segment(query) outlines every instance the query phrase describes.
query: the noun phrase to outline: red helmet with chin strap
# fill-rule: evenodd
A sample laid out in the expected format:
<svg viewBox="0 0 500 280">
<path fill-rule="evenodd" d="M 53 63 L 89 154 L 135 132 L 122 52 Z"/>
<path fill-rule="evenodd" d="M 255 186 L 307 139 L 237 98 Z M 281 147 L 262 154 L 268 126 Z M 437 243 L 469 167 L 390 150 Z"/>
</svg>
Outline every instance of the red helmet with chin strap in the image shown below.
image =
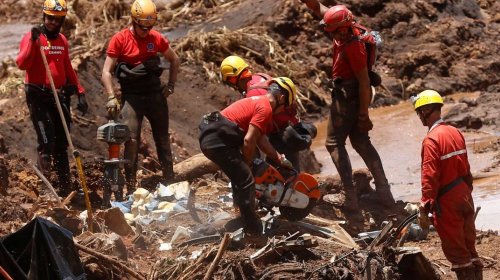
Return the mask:
<svg viewBox="0 0 500 280">
<path fill-rule="evenodd" d="M 321 26 L 323 26 L 324 30 L 328 32 L 333 32 L 341 27 L 351 27 L 354 23 L 354 18 L 351 11 L 347 7 L 343 5 L 335 5 L 327 10 L 323 18 L 320 23 Z"/>
</svg>

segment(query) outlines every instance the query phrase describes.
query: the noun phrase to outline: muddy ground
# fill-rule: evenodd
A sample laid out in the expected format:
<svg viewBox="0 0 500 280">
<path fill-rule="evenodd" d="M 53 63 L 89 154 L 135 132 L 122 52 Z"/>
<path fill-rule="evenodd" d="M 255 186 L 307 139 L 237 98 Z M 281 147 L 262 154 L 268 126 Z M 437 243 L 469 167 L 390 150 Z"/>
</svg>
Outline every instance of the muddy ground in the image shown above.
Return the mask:
<svg viewBox="0 0 500 280">
<path fill-rule="evenodd" d="M 499 1 L 479 0 L 388 1 L 345 1 L 361 23 L 381 32 L 385 42 L 376 67 L 384 80 L 384 88 L 378 88 L 373 107 L 385 106 L 374 110 L 375 129 L 372 136 L 386 166 L 386 172 L 397 197 L 406 201 L 418 197 L 418 146 L 425 132 L 406 102 L 407 97 L 429 86 L 446 95 L 461 93 L 447 97 L 447 120 L 465 131 L 467 139 L 479 139 L 468 145 L 474 150 L 477 182 L 490 178 L 489 187 L 483 198 L 498 197 L 500 152 L 500 96 L 499 92 L 500 62 L 498 54 L 500 7 Z M 329 104 L 328 78 L 331 65 L 331 41 L 318 27 L 318 20 L 298 1 L 179 1 L 164 1 L 158 4 L 161 18 L 157 28 L 169 37 L 182 62 L 175 94 L 169 97 L 171 136 L 175 161 L 179 162 L 198 153 L 197 124 L 204 113 L 223 108 L 238 98 L 237 94 L 221 83 L 216 74 L 221 60 L 228 55 L 237 54 L 246 58 L 254 70 L 281 76 L 290 76 L 301 89 L 302 117 L 312 121 L 323 120 Z M 29 166 L 34 160 L 35 137 L 23 94 L 23 73 L 16 68 L 14 61 L 17 43 L 32 24 L 39 22 L 41 1 L 10 1 L 23 6 L 13 15 L 7 7 L 13 4 L 8 1 L 0 3 L 0 24 L 4 27 L 0 33 L 0 41 L 5 48 L 1 52 L 0 85 L 0 236 L 14 232 L 38 213 L 47 214 L 46 190 Z M 73 64 L 87 93 L 90 110 L 84 117 L 74 110 L 72 128 L 73 144 L 82 152 L 89 186 L 98 195 L 101 191 L 102 165 L 98 164 L 106 152 L 106 145 L 95 140 L 97 126 L 105 123 L 105 97 L 99 79 L 107 42 L 113 33 L 127 25 L 130 1 L 81 1 L 69 1 L 71 8 L 64 32 L 68 36 L 72 49 L 71 55 Z M 362 217 L 346 213 L 326 203 L 321 203 L 315 211 L 316 215 L 335 220 L 348 220 L 343 226 L 353 237 L 359 232 L 378 229 L 391 213 L 403 218 L 403 201 L 391 209 L 384 209 L 366 199 Z M 156 251 L 158 240 L 149 237 L 146 248 L 135 248 L 128 236 L 123 238 L 129 252 L 129 264 L 145 275 L 160 257 L 176 258 L 189 253 L 176 250 L 169 253 Z M 272 267 L 288 263 L 305 263 L 302 271 L 310 271 L 342 252 L 339 248 L 323 248 L 318 250 L 275 260 L 267 265 Z M 157 172 L 158 166 L 150 129 L 145 125 L 140 153 L 142 169 L 143 187 L 154 188 L 155 175 L 146 170 Z M 485 280 L 499 277 L 497 260 L 500 238 L 494 233 L 481 233 L 478 237 L 480 255 L 493 259 L 487 268 Z M 439 239 L 432 233 L 429 240 L 417 243 L 446 279 L 450 279 L 450 269 L 439 248 Z M 245 262 L 243 258 L 255 251 L 256 245 L 242 249 L 229 249 L 226 264 Z M 322 174 L 332 176 L 336 171 L 320 158 L 322 130 L 313 149 L 319 162 L 323 164 Z M 178 225 L 195 226 L 196 222 L 186 219 L 160 227 L 166 238 L 170 238 Z M 401 136 L 411 139 L 410 144 L 393 147 L 392 143 L 400 141 Z M 109 275 L 99 277 L 97 268 L 93 273 L 95 279 L 108 279 Z M 258 267 L 254 274 L 263 276 L 265 267 Z M 414 123 L 388 120 L 414 118 Z M 411 146 L 412 157 L 401 152 Z M 319 170 L 316 166 L 304 166 L 311 172 Z M 377 128 L 385 125 L 387 129 L 376 135 Z M 414 187 L 409 195 L 402 185 Z M 209 180 L 205 192 L 216 184 Z M 211 193 L 205 201 L 217 200 Z M 82 210 L 81 205 L 74 204 L 73 209 Z M 419 132 L 407 132 L 418 126 Z M 225 278 L 220 270 L 216 276 Z M 323 1 L 330 6 L 335 1 Z"/>
</svg>

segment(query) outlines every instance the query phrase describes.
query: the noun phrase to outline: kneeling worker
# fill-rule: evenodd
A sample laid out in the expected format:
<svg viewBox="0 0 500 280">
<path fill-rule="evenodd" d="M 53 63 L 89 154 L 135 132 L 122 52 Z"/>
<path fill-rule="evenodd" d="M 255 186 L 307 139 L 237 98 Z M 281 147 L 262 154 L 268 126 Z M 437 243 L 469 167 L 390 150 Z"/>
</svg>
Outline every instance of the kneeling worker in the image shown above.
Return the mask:
<svg viewBox="0 0 500 280">
<path fill-rule="evenodd" d="M 239 100 L 229 106 L 220 112 L 209 113 L 204 116 L 199 126 L 200 132 L 199 140 L 201 149 L 204 155 L 219 166 L 232 182 L 234 203 L 239 207 L 244 224 L 245 233 L 258 234 L 262 233 L 262 225 L 255 211 L 255 183 L 251 168 L 253 158 L 257 147 L 270 159 L 283 165 L 289 165 L 286 159 L 273 148 L 266 135 L 271 131 L 273 115 L 283 111 L 294 104 L 296 96 L 296 89 L 294 84 L 288 77 L 273 78 L 265 95 L 252 97 Z"/>
</svg>

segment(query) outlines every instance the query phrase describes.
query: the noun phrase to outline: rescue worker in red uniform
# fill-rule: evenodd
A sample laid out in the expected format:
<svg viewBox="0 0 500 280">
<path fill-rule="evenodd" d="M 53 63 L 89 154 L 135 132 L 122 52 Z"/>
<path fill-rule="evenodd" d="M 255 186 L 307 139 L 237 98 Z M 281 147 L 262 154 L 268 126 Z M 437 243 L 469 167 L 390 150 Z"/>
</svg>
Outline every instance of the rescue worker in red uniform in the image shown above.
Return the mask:
<svg viewBox="0 0 500 280">
<path fill-rule="evenodd" d="M 115 118 L 120 109 L 120 104 L 124 104 L 118 117 L 120 121 L 128 126 L 131 132 L 131 139 L 125 143 L 124 157 L 131 162 L 125 166 L 125 173 L 127 190 L 129 194 L 135 190 L 137 165 L 142 123 L 145 116 L 150 123 L 165 183 L 170 183 L 174 179 L 173 164 L 169 135 L 169 116 L 167 99 L 169 95 L 173 94 L 179 68 L 180 60 L 170 45 L 169 40 L 153 29 L 157 22 L 157 13 L 155 4 L 150 0 L 137 0 L 132 4 L 131 11 L 132 24 L 111 37 L 107 51 L 107 56 L 103 67 L 101 80 L 108 95 L 108 101 L 106 105 L 109 117 Z M 162 65 L 158 54 L 162 55 L 170 64 L 168 83 L 162 83 L 160 77 L 164 69 Z M 114 92 L 112 79 L 113 73 L 118 79 L 121 89 L 121 103 L 118 100 L 119 96 Z"/>
<path fill-rule="evenodd" d="M 326 146 L 341 178 L 344 188 L 354 190 L 345 192 L 345 209 L 354 211 L 358 210 L 358 201 L 357 192 L 354 187 L 350 159 L 345 147 L 346 138 L 349 137 L 353 147 L 362 158 L 374 178 L 377 200 L 386 206 L 390 206 L 395 203 L 380 157 L 370 140 L 368 133 L 373 127 L 368 110 L 371 98 L 371 92 L 370 83 L 376 84 L 375 77 L 379 77 L 370 70 L 374 61 L 374 57 L 368 61 L 366 46 L 360 39 L 361 32 L 360 25 L 355 24 L 353 15 L 344 5 L 338 5 L 328 8 L 316 0 L 301 0 L 318 16 L 322 18 L 321 24 L 325 31 L 330 33 L 333 37 L 333 55 L 332 76 L 333 80 L 332 101 L 327 132 Z"/>
<path fill-rule="evenodd" d="M 287 107 L 293 106 L 296 94 L 295 84 L 288 78 L 284 77 L 273 78 L 265 95 L 255 96 L 236 101 L 220 112 L 214 112 L 204 115 L 199 126 L 200 132 L 199 140 L 201 149 L 204 155 L 219 166 L 231 181 L 234 202 L 239 208 L 244 225 L 245 233 L 260 234 L 262 230 L 262 225 L 255 211 L 255 183 L 251 168 L 257 146 L 270 160 L 283 165 L 291 165 L 284 157 L 274 149 L 266 136 L 272 129 L 272 121 L 273 115 L 281 112 Z"/>
<path fill-rule="evenodd" d="M 52 91 L 48 74 L 44 65 L 39 47 L 43 47 L 47 61 L 61 104 L 68 129 L 71 121 L 70 112 L 70 96 L 74 94 L 78 95 L 78 108 L 84 115 L 88 109 L 83 88 L 80 84 L 69 57 L 69 46 L 66 37 L 60 31 L 67 12 L 66 2 L 62 0 L 46 0 L 43 5 L 43 24 L 35 26 L 21 40 L 19 53 L 16 60 L 19 69 L 26 70 L 25 85 L 26 99 L 30 114 L 37 136 L 37 150 L 38 154 L 37 163 L 43 173 L 48 174 L 53 166 L 56 171 L 58 179 L 54 184 L 58 187 L 60 196 L 66 197 L 73 189 L 71 181 L 69 162 L 67 152 L 68 144 L 65 133 Z"/>
<path fill-rule="evenodd" d="M 312 124 L 301 122 L 299 118 L 296 105 L 285 108 L 282 112 L 273 115 L 273 129 L 268 135 L 269 141 L 278 152 L 284 154 L 296 170 L 300 172 L 300 164 L 299 151 L 309 148 L 317 132 L 316 127 Z M 223 81 L 234 89 L 238 90 L 244 98 L 255 96 L 259 96 L 267 94 L 268 86 L 272 79 L 272 76 L 262 73 L 252 74 L 247 63 L 242 58 L 233 55 L 225 58 L 222 62 L 220 67 L 220 71 Z"/>
<path fill-rule="evenodd" d="M 446 257 L 452 264 L 452 270 L 456 272 L 458 279 L 482 279 L 482 264 L 475 247 L 476 234 L 474 222 L 474 203 L 471 195 L 473 179 L 470 170 L 464 137 L 458 129 L 443 122 L 441 115 L 441 108 L 443 104 L 443 100 L 439 93 L 433 90 L 425 90 L 413 98 L 415 110 L 423 125 L 430 128 L 422 144 L 421 182 L 422 194 L 420 210 L 420 223 L 423 228 L 428 228 L 429 222 L 428 213 L 432 213 L 434 226 L 440 237 L 443 251 Z"/>
</svg>

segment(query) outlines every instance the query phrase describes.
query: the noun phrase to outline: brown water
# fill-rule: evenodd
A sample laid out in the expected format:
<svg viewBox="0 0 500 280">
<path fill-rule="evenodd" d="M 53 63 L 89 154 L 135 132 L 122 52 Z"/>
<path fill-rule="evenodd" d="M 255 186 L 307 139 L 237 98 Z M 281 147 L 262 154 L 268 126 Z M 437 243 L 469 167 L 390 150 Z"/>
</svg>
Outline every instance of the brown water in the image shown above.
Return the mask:
<svg viewBox="0 0 500 280">
<path fill-rule="evenodd" d="M 381 158 L 395 198 L 399 200 L 414 202 L 418 201 L 420 197 L 420 155 L 421 143 L 428 129 L 422 125 L 409 102 L 404 102 L 398 105 L 370 110 L 370 116 L 374 124 L 374 128 L 370 133 L 371 139 Z M 500 136 L 490 132 L 464 133 L 466 139 L 471 167 L 471 171 L 475 178 L 473 195 L 476 206 L 482 206 L 476 221 L 476 228 L 481 229 L 487 229 L 500 230 L 500 180 L 499 168 L 483 172 L 494 163 L 494 157 L 498 152 L 475 153 L 477 149 Z M 312 148 L 319 162 L 323 165 L 321 174 L 326 175 L 338 174 L 324 145 L 327 121 L 325 120 L 318 123 L 318 135 L 313 143 Z M 353 168 L 365 168 L 364 163 L 360 157 L 352 148 L 348 139 L 346 145 Z"/>
</svg>

